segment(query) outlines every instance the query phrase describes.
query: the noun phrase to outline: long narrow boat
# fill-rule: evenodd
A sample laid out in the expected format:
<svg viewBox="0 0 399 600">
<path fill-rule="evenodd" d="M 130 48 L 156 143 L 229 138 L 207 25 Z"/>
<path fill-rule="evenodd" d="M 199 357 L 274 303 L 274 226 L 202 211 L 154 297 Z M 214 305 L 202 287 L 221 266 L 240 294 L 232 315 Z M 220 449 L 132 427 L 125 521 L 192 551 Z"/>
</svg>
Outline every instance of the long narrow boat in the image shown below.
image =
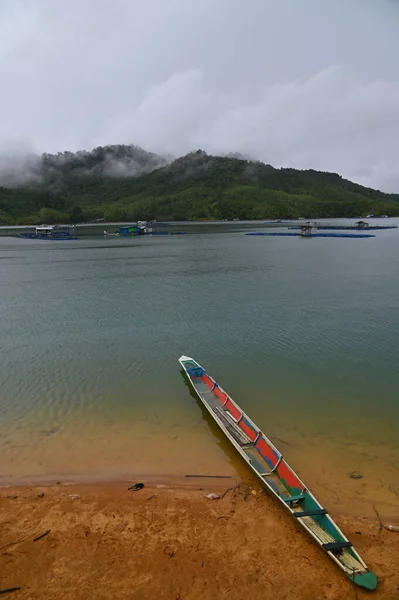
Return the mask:
<svg viewBox="0 0 399 600">
<path fill-rule="evenodd" d="M 327 553 L 330 558 L 337 564 L 354 583 L 366 589 L 373 590 L 377 587 L 377 577 L 367 567 L 350 542 L 321 505 L 306 487 L 273 444 L 220 386 L 194 359 L 183 355 L 178 361 L 198 397 L 229 440 L 268 490 L 275 496 L 297 521 Z"/>
</svg>

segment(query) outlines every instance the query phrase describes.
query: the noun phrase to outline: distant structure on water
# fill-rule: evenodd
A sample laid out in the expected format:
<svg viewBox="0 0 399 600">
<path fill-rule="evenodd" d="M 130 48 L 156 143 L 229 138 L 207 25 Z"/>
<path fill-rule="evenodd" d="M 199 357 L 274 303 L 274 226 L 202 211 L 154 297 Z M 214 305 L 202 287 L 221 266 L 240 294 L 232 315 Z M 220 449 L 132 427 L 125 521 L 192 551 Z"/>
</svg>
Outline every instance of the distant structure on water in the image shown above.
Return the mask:
<svg viewBox="0 0 399 600">
<path fill-rule="evenodd" d="M 366 238 L 375 237 L 375 235 L 367 233 L 360 233 L 356 234 L 352 233 L 325 232 L 321 233 L 317 232 L 317 227 L 310 222 L 299 227 L 292 228 L 300 230 L 296 232 L 292 231 L 254 232 L 247 232 L 245 235 L 256 236 L 290 237 L 315 238 L 313 237 L 334 238 Z"/>
<path fill-rule="evenodd" d="M 113 236 L 120 236 L 127 237 L 134 236 L 153 235 L 157 236 L 172 235 L 182 235 L 187 233 L 183 231 L 166 231 L 164 230 L 160 231 L 154 230 L 152 226 L 157 222 L 155 221 L 139 221 L 135 224 L 121 226 L 117 232 L 108 232 L 108 230 L 104 230 L 104 236 L 107 237 L 110 235 Z"/>
<path fill-rule="evenodd" d="M 78 239 L 75 234 L 75 225 L 41 225 L 35 227 L 35 232 L 24 232 L 19 234 L 19 238 L 20 237 L 27 239 L 52 240 L 74 240 Z"/>
<path fill-rule="evenodd" d="M 399 227 L 396 225 L 374 225 L 370 226 L 368 222 L 362 220 L 358 220 L 354 225 L 322 225 L 315 222 L 309 222 L 305 225 L 288 227 L 289 229 L 296 230 L 302 229 L 304 227 L 312 227 L 318 230 L 354 230 L 352 231 L 361 230 L 378 230 L 395 229 Z"/>
</svg>

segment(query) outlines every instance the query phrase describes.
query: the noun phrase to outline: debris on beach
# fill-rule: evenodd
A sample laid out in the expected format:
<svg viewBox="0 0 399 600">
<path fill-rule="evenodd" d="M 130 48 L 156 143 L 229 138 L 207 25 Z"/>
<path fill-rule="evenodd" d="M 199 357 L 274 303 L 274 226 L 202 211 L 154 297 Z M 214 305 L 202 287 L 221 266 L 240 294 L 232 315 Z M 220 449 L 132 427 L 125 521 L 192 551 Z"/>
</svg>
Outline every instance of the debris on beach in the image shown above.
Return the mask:
<svg viewBox="0 0 399 600">
<path fill-rule="evenodd" d="M 232 477 L 233 476 L 225 475 L 212 475 L 194 474 L 186 474 L 185 477 L 188 478 L 205 478 L 224 479 L 231 479 Z"/>
<path fill-rule="evenodd" d="M 43 533 L 37 536 L 33 539 L 33 542 L 35 542 L 43 538 L 48 535 L 51 531 L 50 528 Z"/>
<path fill-rule="evenodd" d="M 70 498 L 72 500 L 80 499 L 81 498 L 80 494 L 68 494 L 68 498 Z"/>
<path fill-rule="evenodd" d="M 350 478 L 355 479 L 360 479 L 364 477 L 362 474 L 356 471 L 354 471 L 349 474 Z"/>
<path fill-rule="evenodd" d="M 373 505 L 373 508 L 376 514 L 377 518 L 379 522 L 379 526 L 378 528 L 380 532 L 383 528 L 392 532 L 399 532 L 399 526 L 384 523 L 382 520 L 380 515 L 375 505 Z"/>
<path fill-rule="evenodd" d="M 130 491 L 137 491 L 144 488 L 146 486 L 142 483 L 138 483 L 134 484 L 127 489 Z"/>
<path fill-rule="evenodd" d="M 12 587 L 14 588 L 0 589 L 0 593 L 1 595 L 11 593 L 17 591 L 18 591 L 22 588 L 18 587 Z"/>
<path fill-rule="evenodd" d="M 206 497 L 211 500 L 220 499 L 220 496 L 219 495 L 214 493 L 211 493 L 206 496 Z"/>
</svg>

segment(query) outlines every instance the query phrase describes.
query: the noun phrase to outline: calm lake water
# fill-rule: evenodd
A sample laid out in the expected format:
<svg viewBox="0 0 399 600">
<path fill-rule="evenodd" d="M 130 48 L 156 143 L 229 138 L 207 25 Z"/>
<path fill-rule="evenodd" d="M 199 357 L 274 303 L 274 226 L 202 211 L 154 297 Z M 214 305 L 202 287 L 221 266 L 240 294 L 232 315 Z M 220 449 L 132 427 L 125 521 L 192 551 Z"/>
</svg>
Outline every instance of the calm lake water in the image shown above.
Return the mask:
<svg viewBox="0 0 399 600">
<path fill-rule="evenodd" d="M 83 234 L 78 241 L 44 242 L 0 236 L 0 340 L 2 355 L 0 386 L 0 482 L 38 479 L 154 477 L 191 473 L 242 474 L 243 465 L 208 420 L 184 383 L 177 360 L 182 353 L 192 356 L 206 368 L 283 451 L 287 460 L 327 506 L 334 504 L 346 510 L 374 501 L 393 507 L 399 499 L 399 413 L 398 390 L 399 333 L 399 230 L 380 231 L 371 239 L 311 239 L 244 236 L 244 227 L 219 226 L 183 227 L 190 235 L 123 239 Z M 348 475 L 357 470 L 365 477 L 354 481 Z"/>
</svg>

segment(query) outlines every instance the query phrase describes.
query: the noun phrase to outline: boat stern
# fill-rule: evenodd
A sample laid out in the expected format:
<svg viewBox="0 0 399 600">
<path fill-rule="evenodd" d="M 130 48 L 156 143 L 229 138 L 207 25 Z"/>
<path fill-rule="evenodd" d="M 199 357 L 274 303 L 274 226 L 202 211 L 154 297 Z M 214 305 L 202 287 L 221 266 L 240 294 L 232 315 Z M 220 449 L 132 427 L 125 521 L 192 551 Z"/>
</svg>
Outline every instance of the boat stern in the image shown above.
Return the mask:
<svg viewBox="0 0 399 600">
<path fill-rule="evenodd" d="M 373 572 L 369 571 L 366 571 L 362 573 L 356 573 L 353 577 L 349 575 L 349 577 L 354 583 L 360 587 L 373 591 L 377 588 L 378 580 L 377 576 Z"/>
</svg>

